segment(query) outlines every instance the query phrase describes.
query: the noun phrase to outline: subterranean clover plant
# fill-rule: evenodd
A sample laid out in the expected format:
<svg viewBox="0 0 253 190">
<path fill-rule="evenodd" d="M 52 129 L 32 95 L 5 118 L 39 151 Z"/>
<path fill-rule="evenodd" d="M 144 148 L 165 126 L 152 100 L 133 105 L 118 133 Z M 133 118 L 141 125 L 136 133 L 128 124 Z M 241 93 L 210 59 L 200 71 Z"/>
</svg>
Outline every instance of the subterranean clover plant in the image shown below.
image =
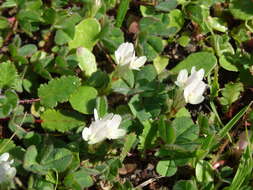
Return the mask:
<svg viewBox="0 0 253 190">
<path fill-rule="evenodd" d="M 137 190 L 141 189 L 160 190 L 252 190 L 253 159 L 252 134 L 253 113 L 252 109 L 253 91 L 253 2 L 249 0 L 83 0 L 67 1 L 63 0 L 6 0 L 0 2 L 0 190 L 81 190 L 88 189 Z"/>
</svg>

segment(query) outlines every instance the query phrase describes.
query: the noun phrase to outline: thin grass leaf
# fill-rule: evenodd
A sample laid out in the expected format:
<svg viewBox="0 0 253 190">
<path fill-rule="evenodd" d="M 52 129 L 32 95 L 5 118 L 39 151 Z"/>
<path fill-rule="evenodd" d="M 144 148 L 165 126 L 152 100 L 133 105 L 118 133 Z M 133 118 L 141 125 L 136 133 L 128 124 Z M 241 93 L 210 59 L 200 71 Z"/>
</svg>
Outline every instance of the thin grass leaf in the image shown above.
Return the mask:
<svg viewBox="0 0 253 190">
<path fill-rule="evenodd" d="M 214 103 L 212 100 L 210 103 L 211 108 L 215 115 L 217 119 L 221 125 L 221 126 L 225 126 L 224 125 L 221 120 L 216 108 Z"/>
<path fill-rule="evenodd" d="M 120 3 L 119 8 L 117 13 L 116 24 L 117 27 L 121 27 L 122 24 L 126 15 L 127 11 L 129 7 L 130 0 L 121 0 Z"/>
<path fill-rule="evenodd" d="M 241 118 L 246 112 L 249 109 L 250 105 L 251 107 L 252 101 L 249 105 L 244 108 L 231 119 L 224 127 L 225 128 L 222 128 L 218 134 L 219 138 L 224 138 L 224 137 L 231 129 Z"/>
<path fill-rule="evenodd" d="M 249 183 L 249 180 L 251 179 L 247 178 L 250 174 L 251 175 L 253 167 L 252 152 L 251 146 L 248 146 L 245 151 L 241 159 L 241 161 L 239 165 L 238 169 L 230 187 L 229 186 L 229 190 L 238 190 L 247 179 Z"/>
</svg>

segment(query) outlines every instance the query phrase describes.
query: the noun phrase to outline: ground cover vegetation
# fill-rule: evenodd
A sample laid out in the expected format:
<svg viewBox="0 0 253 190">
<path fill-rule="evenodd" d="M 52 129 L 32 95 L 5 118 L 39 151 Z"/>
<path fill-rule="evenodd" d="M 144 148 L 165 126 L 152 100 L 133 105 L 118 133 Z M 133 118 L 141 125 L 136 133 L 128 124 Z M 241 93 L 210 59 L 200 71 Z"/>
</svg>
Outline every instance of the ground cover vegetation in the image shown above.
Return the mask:
<svg viewBox="0 0 253 190">
<path fill-rule="evenodd" d="M 109 189 L 122 190 L 142 189 L 161 190 L 253 190 L 252 128 L 253 118 L 252 104 L 253 96 L 253 1 L 248 0 L 56 0 L 0 0 L 0 167 L 0 189 L 57 190 Z"/>
</svg>

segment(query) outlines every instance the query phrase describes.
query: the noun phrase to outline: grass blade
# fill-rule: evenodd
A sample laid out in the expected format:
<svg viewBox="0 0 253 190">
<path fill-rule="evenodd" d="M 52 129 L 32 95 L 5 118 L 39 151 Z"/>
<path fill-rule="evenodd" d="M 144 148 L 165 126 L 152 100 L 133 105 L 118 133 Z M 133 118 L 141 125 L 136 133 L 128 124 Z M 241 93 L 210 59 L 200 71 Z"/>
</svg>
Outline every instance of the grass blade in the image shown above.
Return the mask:
<svg viewBox="0 0 253 190">
<path fill-rule="evenodd" d="M 241 118 L 246 112 L 249 108 L 250 107 L 252 103 L 252 101 L 249 105 L 244 108 L 238 113 L 223 127 L 218 134 L 219 139 L 220 138 L 224 138 L 224 137 L 231 129 Z"/>
<path fill-rule="evenodd" d="M 121 0 L 120 3 L 117 14 L 116 21 L 116 25 L 117 27 L 121 27 L 122 24 L 126 15 L 127 11 L 129 7 L 130 0 Z"/>
</svg>

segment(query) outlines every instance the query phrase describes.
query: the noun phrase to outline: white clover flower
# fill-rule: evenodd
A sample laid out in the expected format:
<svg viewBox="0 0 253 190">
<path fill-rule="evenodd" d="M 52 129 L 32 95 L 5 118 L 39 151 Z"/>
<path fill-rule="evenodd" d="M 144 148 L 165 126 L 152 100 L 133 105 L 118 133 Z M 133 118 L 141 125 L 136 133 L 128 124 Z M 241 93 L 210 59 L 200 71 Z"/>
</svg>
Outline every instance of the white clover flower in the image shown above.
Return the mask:
<svg viewBox="0 0 253 190">
<path fill-rule="evenodd" d="M 175 83 L 177 86 L 184 88 L 184 98 L 186 103 L 194 104 L 198 104 L 202 102 L 204 99 L 203 94 L 207 86 L 202 80 L 203 80 L 204 76 L 204 69 L 201 69 L 198 71 L 197 72 L 195 67 L 192 67 L 191 72 L 191 74 L 188 78 L 188 73 L 186 69 L 181 70 L 178 75 L 177 80 Z"/>
<path fill-rule="evenodd" d="M 0 184 L 6 182 L 8 182 L 13 179 L 16 174 L 16 169 L 15 167 L 11 167 L 11 164 L 13 164 L 14 160 L 12 160 L 8 161 L 9 157 L 9 153 L 5 153 L 0 156 Z"/>
<path fill-rule="evenodd" d="M 127 132 L 123 129 L 119 129 L 119 128 L 121 121 L 122 120 L 120 115 L 114 114 L 109 114 L 103 118 L 99 119 L 96 108 L 95 110 L 94 108 L 94 115 L 95 121 L 90 124 L 89 128 L 84 128 L 82 132 L 82 136 L 85 141 L 88 141 L 88 144 L 94 144 L 102 141 L 106 139 L 117 139 L 123 137 L 126 133 Z"/>
<path fill-rule="evenodd" d="M 115 54 L 116 64 L 120 66 L 121 67 L 127 67 L 130 69 L 137 70 L 144 65 L 147 59 L 146 56 L 137 57 L 135 56 L 135 52 L 134 47 L 132 43 L 127 42 L 122 44 L 121 44 L 115 52 Z"/>
</svg>

